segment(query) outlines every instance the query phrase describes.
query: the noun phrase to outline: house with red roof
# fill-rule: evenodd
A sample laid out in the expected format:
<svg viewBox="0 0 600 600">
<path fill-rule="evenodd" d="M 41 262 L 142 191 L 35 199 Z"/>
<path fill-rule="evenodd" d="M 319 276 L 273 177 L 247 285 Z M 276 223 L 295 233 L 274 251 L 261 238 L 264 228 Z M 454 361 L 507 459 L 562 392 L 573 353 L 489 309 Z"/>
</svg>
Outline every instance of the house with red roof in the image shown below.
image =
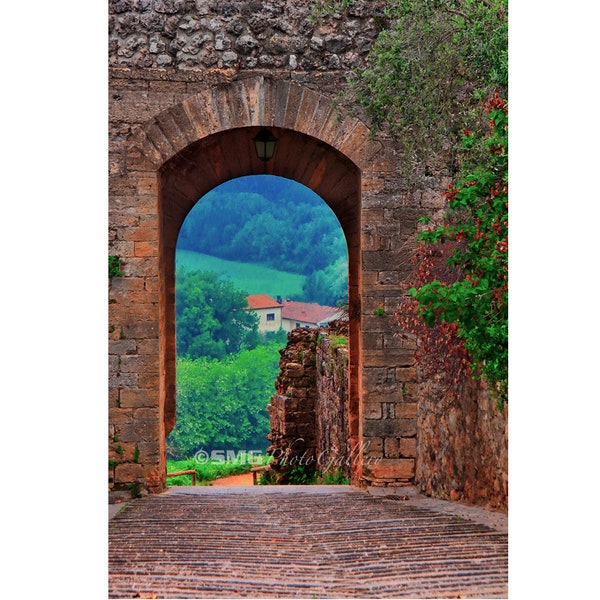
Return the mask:
<svg viewBox="0 0 600 600">
<path fill-rule="evenodd" d="M 259 324 L 258 329 L 260 333 L 275 332 L 281 329 L 288 332 L 298 327 L 307 328 L 314 328 L 323 326 L 333 320 L 343 318 L 344 314 L 339 308 L 321 305 L 313 303 L 298 302 L 290 300 L 282 300 L 279 296 L 276 300 L 265 294 L 247 296 L 248 308 L 255 311 L 259 316 Z"/>
<path fill-rule="evenodd" d="M 281 303 L 266 294 L 247 295 L 248 310 L 253 310 L 259 317 L 258 331 L 261 333 L 276 332 L 282 327 L 282 307 Z"/>
</svg>

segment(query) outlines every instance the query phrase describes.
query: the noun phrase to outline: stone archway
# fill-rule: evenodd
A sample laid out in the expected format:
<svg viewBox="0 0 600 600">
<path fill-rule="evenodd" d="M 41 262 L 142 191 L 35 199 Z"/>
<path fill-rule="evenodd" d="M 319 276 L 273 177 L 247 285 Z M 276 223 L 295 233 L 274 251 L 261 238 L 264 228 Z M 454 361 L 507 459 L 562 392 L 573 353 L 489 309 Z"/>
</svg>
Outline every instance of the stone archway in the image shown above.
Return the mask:
<svg viewBox="0 0 600 600">
<path fill-rule="evenodd" d="M 353 473 L 353 483 L 410 481 L 414 474 L 414 443 L 405 444 L 405 454 L 383 455 L 387 437 L 399 446 L 401 437 L 413 441 L 416 434 L 416 403 L 405 385 L 413 381 L 412 350 L 391 342 L 393 334 L 385 319 L 372 318 L 373 308 L 386 304 L 387 278 L 393 277 L 398 250 L 388 239 L 401 232 L 399 224 L 375 237 L 373 223 L 385 223 L 384 208 L 364 205 L 364 195 L 374 197 L 385 188 L 385 178 L 396 166 L 384 144 L 372 140 L 368 128 L 358 119 L 337 110 L 331 98 L 295 83 L 256 76 L 203 90 L 165 110 L 139 128 L 131 140 L 127 154 L 124 181 L 134 191 L 117 213 L 124 222 L 111 222 L 131 243 L 124 246 L 125 276 L 113 285 L 111 313 L 112 340 L 118 347 L 119 361 L 111 376 L 111 387 L 117 390 L 117 407 L 111 406 L 111 428 L 127 432 L 127 447 L 113 473 L 113 484 L 140 484 L 155 492 L 165 487 L 165 439 L 175 420 L 175 348 L 174 261 L 177 236 L 183 220 L 196 201 L 210 189 L 234 177 L 265 173 L 265 165 L 256 157 L 251 141 L 261 127 L 269 127 L 279 140 L 276 155 L 266 166 L 266 172 L 302 182 L 325 200 L 340 221 L 349 246 L 350 353 L 350 444 L 361 449 L 366 459 L 377 458 L 376 464 L 359 459 Z M 403 236 L 414 227 L 414 213 L 398 208 L 388 219 L 403 222 Z M 399 297 L 396 289 L 388 304 L 392 305 Z"/>
<path fill-rule="evenodd" d="M 349 276 L 350 338 L 351 347 L 350 378 L 357 380 L 360 346 L 360 318 L 357 308 L 360 304 L 359 278 L 360 274 L 360 171 L 353 162 L 326 143 L 294 130 L 275 127 L 270 127 L 278 141 L 276 154 L 266 165 L 257 158 L 252 141 L 261 128 L 253 126 L 231 129 L 210 135 L 189 146 L 162 165 L 158 172 L 159 188 L 159 215 L 161 230 L 160 264 L 161 304 L 164 308 L 163 351 L 161 355 L 165 373 L 164 424 L 167 436 L 175 424 L 175 395 L 173 391 L 175 384 L 175 306 L 174 271 L 176 243 L 180 228 L 185 218 L 198 199 L 213 188 L 230 179 L 265 172 L 294 180 L 312 189 L 330 206 L 341 224 L 348 246 Z M 352 424 L 351 437 L 358 438 L 358 421 Z M 358 414 L 357 406 L 350 414 Z M 356 392 L 351 398 L 359 397 Z"/>
</svg>

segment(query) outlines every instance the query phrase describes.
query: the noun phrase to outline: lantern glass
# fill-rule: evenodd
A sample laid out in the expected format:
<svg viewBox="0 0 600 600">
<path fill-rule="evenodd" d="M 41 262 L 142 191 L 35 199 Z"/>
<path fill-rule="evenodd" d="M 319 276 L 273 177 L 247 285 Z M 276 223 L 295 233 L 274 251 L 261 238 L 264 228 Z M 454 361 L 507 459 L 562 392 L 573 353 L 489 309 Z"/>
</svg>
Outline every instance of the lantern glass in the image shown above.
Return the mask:
<svg viewBox="0 0 600 600">
<path fill-rule="evenodd" d="M 257 155 L 262 161 L 267 161 L 273 157 L 277 140 L 268 129 L 262 129 L 254 139 L 255 148 L 256 148 Z"/>
</svg>

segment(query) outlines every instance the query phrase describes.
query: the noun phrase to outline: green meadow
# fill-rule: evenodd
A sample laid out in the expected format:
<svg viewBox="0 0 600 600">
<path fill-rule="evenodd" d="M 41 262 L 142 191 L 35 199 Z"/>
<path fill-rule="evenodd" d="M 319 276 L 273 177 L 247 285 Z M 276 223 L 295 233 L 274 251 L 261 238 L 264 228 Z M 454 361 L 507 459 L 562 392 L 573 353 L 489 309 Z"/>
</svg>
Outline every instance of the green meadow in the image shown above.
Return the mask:
<svg viewBox="0 0 600 600">
<path fill-rule="evenodd" d="M 176 253 L 176 269 L 182 268 L 193 271 L 210 271 L 215 272 L 228 279 L 239 289 L 243 290 L 250 294 L 267 294 L 275 298 L 279 296 L 294 299 L 299 298 L 302 294 L 302 287 L 305 280 L 305 276 L 278 270 L 260 265 L 227 260 L 222 259 L 192 251 L 178 249 Z"/>
</svg>

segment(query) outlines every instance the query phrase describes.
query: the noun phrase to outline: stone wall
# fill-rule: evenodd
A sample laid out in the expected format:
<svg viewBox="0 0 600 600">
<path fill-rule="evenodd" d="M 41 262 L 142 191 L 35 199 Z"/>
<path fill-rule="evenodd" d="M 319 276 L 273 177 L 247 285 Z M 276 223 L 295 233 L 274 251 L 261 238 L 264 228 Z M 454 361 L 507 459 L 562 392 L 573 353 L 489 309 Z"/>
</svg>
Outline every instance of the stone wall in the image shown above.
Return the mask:
<svg viewBox="0 0 600 600">
<path fill-rule="evenodd" d="M 508 405 L 499 411 L 485 384 L 475 381 L 464 383 L 459 400 L 450 399 L 434 380 L 419 384 L 419 397 L 417 421 L 418 435 L 416 474 L 417 485 L 423 493 L 437 497 L 502 508 L 506 508 L 508 504 Z"/>
<path fill-rule="evenodd" d="M 151 69 L 155 68 L 185 70 L 236 69 L 290 70 L 298 73 L 321 72 L 352 68 L 364 60 L 384 19 L 383 7 L 386 2 L 362 0 L 354 3 L 345 16 L 338 15 L 317 21 L 311 17 L 310 1 L 301 2 L 286 0 L 256 1 L 180 0 L 111 0 L 109 21 L 110 66 Z"/>
<path fill-rule="evenodd" d="M 350 448 L 348 402 L 348 362 L 347 327 L 322 330 L 295 329 L 289 333 L 286 347 L 280 350 L 280 373 L 276 381 L 277 393 L 273 395 L 267 409 L 270 416 L 271 430 L 267 437 L 271 442 L 268 452 L 275 459 L 271 466 L 280 483 L 287 483 L 290 471 L 296 467 L 304 467 L 308 474 L 317 470 L 322 474 L 342 474 L 350 480 L 353 455 Z"/>
<path fill-rule="evenodd" d="M 277 393 L 273 395 L 267 408 L 270 418 L 270 432 L 267 436 L 271 444 L 266 452 L 275 458 L 271 465 L 279 483 L 287 483 L 290 471 L 299 466 L 306 468 L 309 473 L 316 469 L 317 445 L 315 410 L 317 391 L 316 347 L 319 334 L 319 330 L 295 329 L 288 333 L 288 341 L 286 347 L 280 350 L 280 372 L 275 383 Z"/>
<path fill-rule="evenodd" d="M 317 463 L 319 471 L 324 474 L 334 475 L 339 472 L 347 479 L 351 479 L 352 462 L 357 460 L 357 453 L 351 448 L 349 434 L 349 411 L 348 392 L 349 374 L 348 370 L 349 360 L 349 352 L 347 340 L 348 328 L 340 324 L 336 327 L 332 327 L 321 337 L 317 346 L 316 363 L 317 367 L 316 427 Z"/>
</svg>

